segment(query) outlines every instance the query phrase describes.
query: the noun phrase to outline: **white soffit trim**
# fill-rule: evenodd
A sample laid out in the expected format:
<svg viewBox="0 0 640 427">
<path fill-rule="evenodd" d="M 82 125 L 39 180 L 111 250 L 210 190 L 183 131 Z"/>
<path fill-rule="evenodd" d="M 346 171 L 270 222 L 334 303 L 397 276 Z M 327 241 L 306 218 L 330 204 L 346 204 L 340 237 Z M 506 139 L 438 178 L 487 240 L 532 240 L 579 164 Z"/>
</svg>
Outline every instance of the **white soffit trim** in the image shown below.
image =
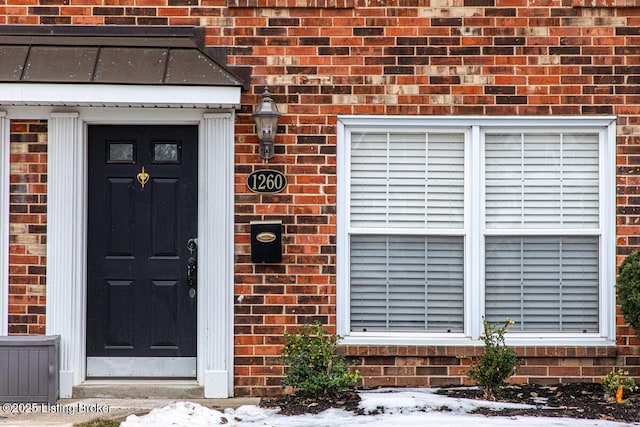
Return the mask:
<svg viewBox="0 0 640 427">
<path fill-rule="evenodd" d="M 240 108 L 241 87 L 221 86 L 180 86 L 158 85 L 72 84 L 0 83 L 0 104 L 15 105 L 97 106 L 166 107 L 201 108 Z"/>
</svg>

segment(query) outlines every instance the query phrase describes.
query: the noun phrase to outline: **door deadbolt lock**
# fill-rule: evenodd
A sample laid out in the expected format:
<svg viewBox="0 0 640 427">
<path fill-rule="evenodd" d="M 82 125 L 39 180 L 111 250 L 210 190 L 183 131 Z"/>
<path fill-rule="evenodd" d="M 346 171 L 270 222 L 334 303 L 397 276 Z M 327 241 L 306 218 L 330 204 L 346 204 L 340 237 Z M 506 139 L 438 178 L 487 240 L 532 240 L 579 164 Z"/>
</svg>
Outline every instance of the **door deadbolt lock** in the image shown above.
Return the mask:
<svg viewBox="0 0 640 427">
<path fill-rule="evenodd" d="M 197 283 L 197 262 L 195 258 L 191 257 L 190 257 L 187 262 L 187 280 L 189 287 L 194 288 L 196 287 Z"/>
</svg>

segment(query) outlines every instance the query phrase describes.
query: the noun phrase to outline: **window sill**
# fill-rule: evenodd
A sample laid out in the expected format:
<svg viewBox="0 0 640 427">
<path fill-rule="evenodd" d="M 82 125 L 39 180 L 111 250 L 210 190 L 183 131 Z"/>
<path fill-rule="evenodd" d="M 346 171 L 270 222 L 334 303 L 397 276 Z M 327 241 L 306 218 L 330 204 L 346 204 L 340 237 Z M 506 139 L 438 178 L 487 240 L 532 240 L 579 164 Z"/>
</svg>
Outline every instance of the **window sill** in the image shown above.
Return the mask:
<svg viewBox="0 0 640 427">
<path fill-rule="evenodd" d="M 387 333 L 352 333 L 343 337 L 341 345 L 356 346 L 368 345 L 377 346 L 483 346 L 482 341 L 460 334 L 409 334 Z M 520 334 L 514 334 L 510 337 L 506 337 L 506 345 L 516 347 L 547 347 L 551 346 L 562 347 L 616 347 L 615 340 L 593 334 L 570 335 L 566 334 L 548 334 L 535 336 Z"/>
</svg>

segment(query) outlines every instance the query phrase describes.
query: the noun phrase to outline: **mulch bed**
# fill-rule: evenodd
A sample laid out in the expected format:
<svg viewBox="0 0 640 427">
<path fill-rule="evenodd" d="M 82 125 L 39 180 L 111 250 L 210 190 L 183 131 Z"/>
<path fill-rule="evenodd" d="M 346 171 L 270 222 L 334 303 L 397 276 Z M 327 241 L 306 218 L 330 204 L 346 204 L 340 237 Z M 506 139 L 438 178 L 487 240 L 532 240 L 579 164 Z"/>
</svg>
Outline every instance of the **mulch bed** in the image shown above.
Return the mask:
<svg viewBox="0 0 640 427">
<path fill-rule="evenodd" d="M 348 390 L 339 394 L 320 398 L 311 398 L 299 393 L 273 397 L 263 397 L 260 402 L 260 406 L 266 408 L 280 408 L 280 414 L 287 415 L 298 415 L 308 413 L 316 414 L 330 408 L 339 408 L 356 413 L 361 413 L 359 408 L 360 396 L 356 391 Z"/>
<path fill-rule="evenodd" d="M 592 383 L 571 383 L 548 386 L 530 384 L 506 386 L 497 397 L 497 401 L 529 404 L 535 408 L 519 409 L 506 408 L 497 410 L 486 408 L 475 409 L 474 413 L 490 416 L 540 416 L 606 420 L 624 422 L 640 422 L 640 392 L 625 396 L 622 404 L 606 397 L 600 384 Z M 283 415 L 296 415 L 308 413 L 318 413 L 330 408 L 341 408 L 359 414 L 364 414 L 358 407 L 360 397 L 357 392 L 350 390 L 337 395 L 319 399 L 314 399 L 298 394 L 291 394 L 275 397 L 261 398 L 260 407 L 274 408 L 279 407 Z M 456 398 L 482 399 L 482 392 L 478 389 L 462 387 L 441 388 L 437 393 Z"/>
<path fill-rule="evenodd" d="M 473 412 L 491 416 L 540 416 L 563 417 L 604 420 L 627 422 L 640 422 L 640 393 L 636 392 L 625 396 L 621 403 L 616 403 L 615 399 L 607 398 L 600 384 L 594 383 L 569 383 L 549 386 L 543 386 L 531 384 L 513 385 L 505 387 L 497 397 L 496 401 L 523 403 L 536 406 L 536 408 L 524 409 L 514 409 L 508 408 L 496 410 L 481 407 Z M 466 388 L 448 388 L 439 390 L 439 394 L 443 394 L 452 397 L 478 399 L 482 399 L 482 391 Z"/>
</svg>

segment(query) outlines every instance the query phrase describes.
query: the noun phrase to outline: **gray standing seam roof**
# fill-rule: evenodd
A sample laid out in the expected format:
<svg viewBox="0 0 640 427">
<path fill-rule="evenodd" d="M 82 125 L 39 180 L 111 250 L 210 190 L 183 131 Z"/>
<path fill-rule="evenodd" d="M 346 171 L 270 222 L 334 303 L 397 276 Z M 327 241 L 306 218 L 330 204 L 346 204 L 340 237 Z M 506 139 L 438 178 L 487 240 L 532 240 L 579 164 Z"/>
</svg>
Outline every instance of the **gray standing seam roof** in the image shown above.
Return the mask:
<svg viewBox="0 0 640 427">
<path fill-rule="evenodd" d="M 220 50 L 204 47 L 204 29 L 197 27 L 120 27 L 66 26 L 24 26 L 0 25 L 0 82 L 33 83 L 171 85 L 238 86 L 243 86 L 244 82 L 230 67 L 221 64 Z"/>
</svg>

